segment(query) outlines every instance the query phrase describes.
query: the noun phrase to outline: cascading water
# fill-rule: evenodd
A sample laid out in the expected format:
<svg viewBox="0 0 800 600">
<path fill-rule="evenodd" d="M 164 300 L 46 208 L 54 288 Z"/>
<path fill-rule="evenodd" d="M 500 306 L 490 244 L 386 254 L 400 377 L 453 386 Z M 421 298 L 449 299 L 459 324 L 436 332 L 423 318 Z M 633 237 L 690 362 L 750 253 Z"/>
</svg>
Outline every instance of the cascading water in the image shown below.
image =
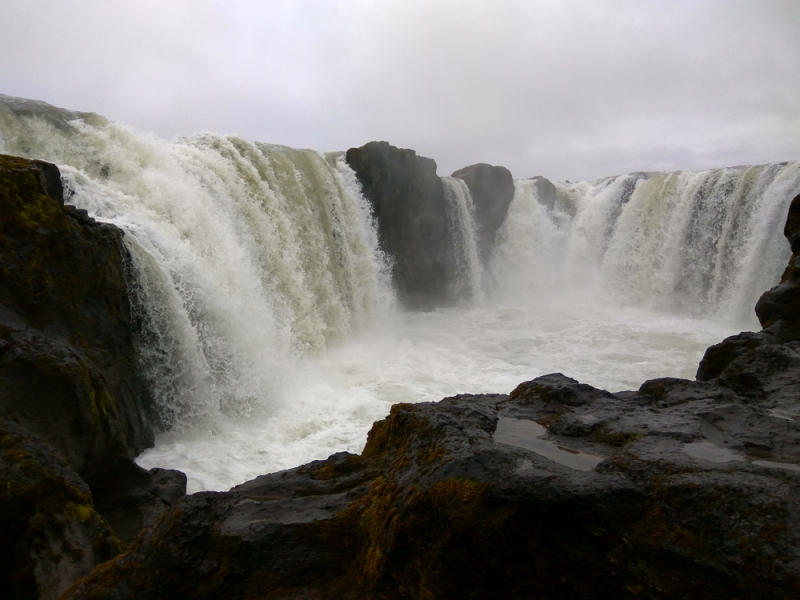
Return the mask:
<svg viewBox="0 0 800 600">
<path fill-rule="evenodd" d="M 517 181 L 515 198 L 500 236 L 493 268 L 502 285 L 536 294 L 558 293 L 591 294 L 615 305 L 644 307 L 664 313 L 718 320 L 739 327 L 757 327 L 753 307 L 761 293 L 775 284 L 791 252 L 780 234 L 790 200 L 800 189 L 800 162 L 719 169 L 700 172 L 645 173 L 602 179 L 595 183 L 556 184 L 557 200 L 550 211 L 538 199 L 534 180 Z"/>
<path fill-rule="evenodd" d="M 238 137 L 205 134 L 170 142 L 136 132 L 95 115 L 61 110 L 45 104 L 0 96 L 0 151 L 58 163 L 73 204 L 123 229 L 131 258 L 131 275 L 142 327 L 141 354 L 159 404 L 162 430 L 155 447 L 136 459 L 144 466 L 179 468 L 189 475 L 189 491 L 227 488 L 259 474 L 292 467 L 340 450 L 360 451 L 370 426 L 397 402 L 434 401 L 455 393 L 508 392 L 520 382 L 555 370 L 611 390 L 636 388 L 645 379 L 661 376 L 691 377 L 705 347 L 744 327 L 758 327 L 751 313 L 756 297 L 776 282 L 789 254 L 781 231 L 789 200 L 800 191 L 800 162 L 689 173 L 641 173 L 576 184 L 557 184 L 553 208 L 540 202 L 535 181 L 520 179 L 494 255 L 483 274 L 476 247 L 471 200 L 464 181 L 443 178 L 460 279 L 478 301 L 425 313 L 396 312 L 390 282 L 390 261 L 380 251 L 370 209 L 342 156 L 248 142 Z M 495 284 L 483 294 L 481 279 Z"/>
<path fill-rule="evenodd" d="M 378 248 L 370 213 L 352 173 L 339 153 L 325 157 L 315 152 L 247 142 L 238 137 L 203 134 L 171 144 L 95 117 L 18 102 L 29 114 L 1 111 L 5 152 L 37 156 L 60 164 L 69 200 L 95 217 L 122 227 L 133 265 L 135 291 L 143 327 L 142 356 L 158 402 L 163 427 L 173 429 L 222 416 L 240 417 L 273 409 L 286 376 L 299 356 L 317 352 L 388 313 L 392 303 L 387 263 Z"/>
<path fill-rule="evenodd" d="M 474 299 L 480 299 L 482 295 L 481 281 L 482 275 L 482 267 L 478 252 L 474 208 L 468 187 L 463 180 L 450 177 L 442 177 L 450 224 L 450 228 L 455 245 L 456 260 L 459 270 L 457 279 L 463 283 L 466 293 L 461 295 Z"/>
</svg>

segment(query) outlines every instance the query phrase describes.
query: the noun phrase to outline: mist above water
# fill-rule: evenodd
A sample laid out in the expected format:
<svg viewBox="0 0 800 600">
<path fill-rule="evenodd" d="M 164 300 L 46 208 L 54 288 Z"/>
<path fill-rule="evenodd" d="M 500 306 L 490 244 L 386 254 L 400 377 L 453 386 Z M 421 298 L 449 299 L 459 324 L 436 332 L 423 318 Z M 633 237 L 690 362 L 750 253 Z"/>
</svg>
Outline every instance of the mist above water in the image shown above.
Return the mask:
<svg viewBox="0 0 800 600">
<path fill-rule="evenodd" d="M 479 263 L 472 201 L 462 180 L 443 178 L 451 228 L 455 235 L 461 304 L 427 313 L 398 312 L 390 284 L 391 258 L 381 253 L 370 208 L 343 156 L 255 143 L 233 136 L 206 134 L 168 142 L 89 115 L 63 111 L 41 104 L 0 97 L 0 151 L 54 161 L 61 169 L 71 203 L 124 230 L 141 327 L 140 352 L 157 401 L 161 433 L 154 448 L 139 456 L 140 465 L 179 468 L 189 475 L 190 490 L 224 489 L 263 473 L 290 467 L 343 450 L 360 451 L 372 422 L 385 416 L 393 402 L 434 401 L 455 393 L 508 392 L 520 382 L 555 370 L 610 391 L 635 388 L 648 378 L 664 376 L 692 377 L 705 347 L 738 330 L 758 328 L 752 309 L 759 295 L 776 283 L 790 253 L 781 231 L 790 199 L 800 191 L 800 163 L 673 173 L 634 174 L 586 183 L 556 184 L 550 198 L 531 180 L 520 180 L 491 261 Z"/>
</svg>

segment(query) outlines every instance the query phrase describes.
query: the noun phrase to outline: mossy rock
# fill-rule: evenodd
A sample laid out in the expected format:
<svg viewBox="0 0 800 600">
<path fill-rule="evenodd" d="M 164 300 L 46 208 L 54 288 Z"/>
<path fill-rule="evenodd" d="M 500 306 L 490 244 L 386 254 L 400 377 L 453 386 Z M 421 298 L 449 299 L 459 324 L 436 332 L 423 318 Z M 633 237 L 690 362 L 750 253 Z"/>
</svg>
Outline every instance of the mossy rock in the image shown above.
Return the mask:
<svg viewBox="0 0 800 600">
<path fill-rule="evenodd" d="M 144 377 L 139 372 L 134 336 L 135 325 L 128 293 L 127 254 L 120 229 L 91 220 L 85 212 L 64 204 L 60 173 L 55 165 L 0 154 L 0 338 L 0 416 L 17 421 L 52 443 L 80 474 L 90 479 L 101 472 L 108 453 L 135 456 L 154 441 L 145 413 L 153 406 Z M 74 431 L 52 437 L 47 418 L 40 418 L 50 411 L 69 414 L 65 420 Z M 83 450 L 65 449 L 69 435 L 76 439 L 89 435 Z"/>
<path fill-rule="evenodd" d="M 0 533 L 3 543 L 0 547 L 0 580 L 11 598 L 56 598 L 74 579 L 87 574 L 98 564 L 118 554 L 123 549 L 107 525 L 94 509 L 90 489 L 47 444 L 32 434 L 9 422 L 0 420 Z"/>
<path fill-rule="evenodd" d="M 153 443 L 153 432 L 146 416 L 152 405 L 145 379 L 139 371 L 134 335 L 135 323 L 128 293 L 127 254 L 119 228 L 92 220 L 86 212 L 65 205 L 59 169 L 53 164 L 0 155 L 0 420 L 3 424 L 0 508 L 3 549 L 0 587 L 14 591 L 13 598 L 50 598 L 121 548 L 106 522 L 95 512 L 96 500 L 111 515 L 116 499 L 135 496 L 127 488 L 144 487 L 139 504 L 150 502 L 154 511 L 170 504 L 152 495 L 158 491 L 146 471 L 139 473 L 132 458 Z M 127 537 L 137 534 L 144 521 L 138 504 L 129 523 L 122 522 Z"/>
</svg>

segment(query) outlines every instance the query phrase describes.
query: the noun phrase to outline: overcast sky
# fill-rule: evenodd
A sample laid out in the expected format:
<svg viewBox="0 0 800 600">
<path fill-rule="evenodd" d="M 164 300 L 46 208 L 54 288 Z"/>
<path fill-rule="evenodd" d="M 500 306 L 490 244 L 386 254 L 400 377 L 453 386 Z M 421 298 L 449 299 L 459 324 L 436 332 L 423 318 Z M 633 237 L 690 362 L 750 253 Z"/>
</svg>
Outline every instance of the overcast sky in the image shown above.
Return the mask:
<svg viewBox="0 0 800 600">
<path fill-rule="evenodd" d="M 343 150 L 373 140 L 384 140 L 436 159 L 441 176 L 475 162 L 503 164 L 518 178 L 542 174 L 555 179 L 586 179 L 638 170 L 693 169 L 800 159 L 800 0 L 48 0 L 3 0 L 0 22 L 0 93 L 37 99 L 70 109 L 98 112 L 110 119 L 169 138 L 204 131 L 235 133 L 249 139 L 324 150 Z"/>
</svg>

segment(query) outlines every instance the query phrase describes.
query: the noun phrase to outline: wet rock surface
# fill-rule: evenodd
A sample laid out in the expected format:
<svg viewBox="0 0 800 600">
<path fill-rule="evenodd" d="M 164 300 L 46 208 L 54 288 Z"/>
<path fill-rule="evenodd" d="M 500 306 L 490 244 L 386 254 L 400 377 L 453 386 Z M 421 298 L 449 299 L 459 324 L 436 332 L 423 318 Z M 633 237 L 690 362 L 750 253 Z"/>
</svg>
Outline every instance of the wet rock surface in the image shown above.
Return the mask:
<svg viewBox="0 0 800 600">
<path fill-rule="evenodd" d="M 773 326 L 792 315 L 779 315 L 760 332 L 739 334 L 709 349 L 694 381 L 670 378 L 647 381 L 639 390 L 611 393 L 554 373 L 519 385 L 510 395 L 462 395 L 432 403 L 394 405 L 388 418 L 375 424 L 361 456 L 343 453 L 284 472 L 263 476 L 224 493 L 196 493 L 177 502 L 121 556 L 104 564 L 66 593 L 65 598 L 516 598 L 784 598 L 800 596 L 800 343 L 789 336 L 789 326 Z M 763 297 L 759 304 L 781 306 L 792 275 Z"/>
<path fill-rule="evenodd" d="M 14 424 L 0 418 L 0 481 L 2 488 L 0 503 L 0 574 L 4 592 L 10 598 L 55 598 L 77 578 L 86 575 L 98 564 L 115 556 L 122 548 L 107 525 L 94 509 L 90 488 L 44 440 Z"/>
<path fill-rule="evenodd" d="M 0 337 L 3 341 L 0 350 L 0 417 L 11 419 L 53 443 L 83 476 L 93 477 L 108 457 L 121 453 L 132 457 L 153 443 L 151 433 L 143 409 L 149 404 L 145 384 L 138 375 L 132 333 L 134 325 L 126 287 L 122 234 L 116 227 L 95 222 L 83 211 L 64 205 L 59 175 L 56 165 L 4 156 L 0 160 Z M 41 401 L 61 414 L 59 419 L 50 418 L 45 407 L 30 404 Z"/>
<path fill-rule="evenodd" d="M 96 508 L 112 529 L 116 537 L 123 545 L 127 545 L 145 528 L 153 524 L 165 510 L 186 494 L 187 475 L 179 471 L 157 468 L 145 470 L 133 462 L 123 458 L 108 467 L 115 475 L 94 482 L 92 489 Z"/>
<path fill-rule="evenodd" d="M 634 392 L 612 395 L 553 374 L 525 384 L 511 395 L 458 396 L 435 403 L 395 406 L 387 419 L 375 424 L 362 456 L 339 454 L 289 471 L 263 476 L 225 493 L 194 493 L 176 504 L 122 556 L 102 566 L 68 593 L 67 598 L 427 598 L 575 598 L 579 597 L 784 598 L 800 592 L 800 473 L 796 422 L 787 416 L 790 405 L 763 409 L 726 390 L 701 382 L 658 380 Z M 503 422 L 536 424 L 545 434 L 500 435 Z M 573 460 L 580 456 L 597 459 L 588 469 Z M 529 444 L 535 438 L 549 444 L 548 449 Z"/>
<path fill-rule="evenodd" d="M 171 485 L 162 483 L 163 473 L 139 473 L 136 483 L 128 483 L 134 456 L 153 443 L 153 434 L 146 415 L 151 403 L 138 364 L 133 340 L 135 321 L 128 299 L 122 231 L 94 221 L 85 212 L 65 205 L 59 169 L 53 164 L 0 155 L 0 451 L 0 505 L 3 551 L 0 585 L 16 598 L 55 598 L 69 584 L 121 550 L 120 538 L 131 538 L 133 529 L 155 521 L 154 502 L 144 499 L 134 506 L 127 526 L 116 520 L 126 535 L 117 534 L 103 517 L 115 508 L 119 488 L 160 490 Z M 177 497 L 173 490 L 158 509 L 158 514 Z"/>
<path fill-rule="evenodd" d="M 436 163 L 431 159 L 419 156 L 412 150 L 396 148 L 385 142 L 371 142 L 359 148 L 352 148 L 346 152 L 346 159 L 361 184 L 364 195 L 371 204 L 377 223 L 378 234 L 381 247 L 393 260 L 392 277 L 395 291 L 400 301 L 406 308 L 426 310 L 452 301 L 456 262 L 446 209 L 446 202 L 442 181 L 436 174 Z"/>
</svg>

